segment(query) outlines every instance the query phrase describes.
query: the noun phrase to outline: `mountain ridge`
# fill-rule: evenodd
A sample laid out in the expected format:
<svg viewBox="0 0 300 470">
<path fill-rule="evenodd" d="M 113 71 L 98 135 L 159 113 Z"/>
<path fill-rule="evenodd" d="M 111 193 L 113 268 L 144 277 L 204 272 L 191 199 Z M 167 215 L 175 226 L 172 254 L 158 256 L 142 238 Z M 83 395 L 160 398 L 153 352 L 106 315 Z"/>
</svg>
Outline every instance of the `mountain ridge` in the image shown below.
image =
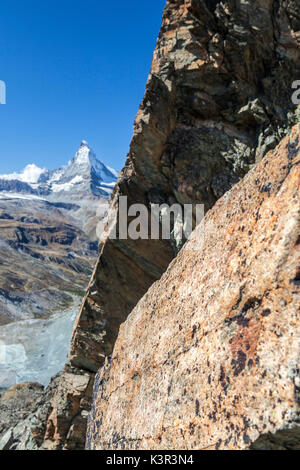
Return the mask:
<svg viewBox="0 0 300 470">
<path fill-rule="evenodd" d="M 69 161 L 68 165 L 54 170 L 43 169 L 34 164 L 28 164 L 21 173 L 15 173 L 0 175 L 0 193 L 4 191 L 13 192 L 11 191 L 26 193 L 38 196 L 48 197 L 57 197 L 59 193 L 63 193 L 65 197 L 77 197 L 79 192 L 86 193 L 91 193 L 90 195 L 98 197 L 110 195 L 118 175 L 117 171 L 107 166 L 97 158 L 95 154 L 89 146 L 87 141 L 83 140 L 78 150 L 73 158 Z"/>
</svg>

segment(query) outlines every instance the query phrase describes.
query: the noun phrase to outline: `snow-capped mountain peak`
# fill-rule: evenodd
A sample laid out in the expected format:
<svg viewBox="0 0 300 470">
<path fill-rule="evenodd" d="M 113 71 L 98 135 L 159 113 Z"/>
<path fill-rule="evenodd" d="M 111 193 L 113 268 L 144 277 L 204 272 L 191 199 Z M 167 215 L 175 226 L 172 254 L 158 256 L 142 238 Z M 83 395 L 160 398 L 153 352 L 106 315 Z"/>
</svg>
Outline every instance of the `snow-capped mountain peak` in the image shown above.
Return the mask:
<svg viewBox="0 0 300 470">
<path fill-rule="evenodd" d="M 93 153 L 88 144 L 84 139 L 81 143 L 79 148 L 73 160 L 75 162 L 78 164 L 85 164 L 92 163 L 91 161 L 92 159 L 96 159 L 96 157 Z"/>
<path fill-rule="evenodd" d="M 34 164 L 27 165 L 21 174 L 13 173 L 6 175 L 0 175 L 0 191 L 11 191 L 18 192 L 17 188 L 23 183 L 21 190 L 23 193 L 28 191 L 32 194 L 41 195 L 51 197 L 55 192 L 56 196 L 61 193 L 61 199 L 73 199 L 91 197 L 109 197 L 115 185 L 118 176 L 117 172 L 100 161 L 89 146 L 87 141 L 83 140 L 73 159 L 65 167 L 52 171 L 40 168 Z"/>
<path fill-rule="evenodd" d="M 86 140 L 83 140 L 73 159 L 69 163 L 68 167 L 60 174 L 60 180 L 62 184 L 68 183 L 77 184 L 77 189 L 79 184 L 89 185 L 94 195 L 106 195 L 110 194 L 116 182 L 118 175 L 116 171 L 107 166 L 99 160 L 97 158 L 95 154 L 88 144 Z"/>
</svg>

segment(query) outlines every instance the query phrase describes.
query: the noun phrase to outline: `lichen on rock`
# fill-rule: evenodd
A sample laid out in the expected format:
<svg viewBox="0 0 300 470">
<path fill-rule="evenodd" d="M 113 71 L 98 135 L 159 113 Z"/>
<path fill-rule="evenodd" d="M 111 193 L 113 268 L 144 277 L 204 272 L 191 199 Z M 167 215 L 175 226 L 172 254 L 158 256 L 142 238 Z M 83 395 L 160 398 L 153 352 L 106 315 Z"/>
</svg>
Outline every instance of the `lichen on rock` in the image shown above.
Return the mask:
<svg viewBox="0 0 300 470">
<path fill-rule="evenodd" d="M 275 150 L 270 152 L 241 182 L 219 200 L 203 221 L 204 237 L 203 243 L 195 245 L 194 239 L 188 242 L 158 282 L 151 287 L 123 324 L 111 358 L 99 372 L 95 384 L 93 407 L 88 428 L 87 445 L 89 449 L 186 449 L 228 449 L 239 450 L 253 448 L 300 449 L 299 432 L 299 388 L 300 290 L 299 277 L 300 255 L 299 237 L 300 227 L 300 130 L 297 125 Z"/>
</svg>

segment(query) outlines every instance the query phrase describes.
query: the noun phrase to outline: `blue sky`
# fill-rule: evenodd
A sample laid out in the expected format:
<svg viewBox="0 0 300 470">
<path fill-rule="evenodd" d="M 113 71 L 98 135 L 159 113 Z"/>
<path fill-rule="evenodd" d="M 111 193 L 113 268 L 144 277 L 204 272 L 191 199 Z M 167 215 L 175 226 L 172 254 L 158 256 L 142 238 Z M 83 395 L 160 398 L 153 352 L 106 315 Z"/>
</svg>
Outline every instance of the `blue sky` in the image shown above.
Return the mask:
<svg viewBox="0 0 300 470">
<path fill-rule="evenodd" d="M 120 0 L 107 1 L 93 0 L 12 0 L 1 2 L 0 29 L 0 79 L 7 83 L 7 105 L 0 105 L 0 173 L 19 171 L 27 164 L 32 163 L 52 169 L 62 166 L 73 156 L 82 139 L 86 140 L 104 162 L 118 169 L 122 168 L 129 147 L 135 115 L 144 93 L 146 80 L 150 69 L 152 56 L 160 26 L 165 0 L 132 0 L 128 1 Z"/>
</svg>

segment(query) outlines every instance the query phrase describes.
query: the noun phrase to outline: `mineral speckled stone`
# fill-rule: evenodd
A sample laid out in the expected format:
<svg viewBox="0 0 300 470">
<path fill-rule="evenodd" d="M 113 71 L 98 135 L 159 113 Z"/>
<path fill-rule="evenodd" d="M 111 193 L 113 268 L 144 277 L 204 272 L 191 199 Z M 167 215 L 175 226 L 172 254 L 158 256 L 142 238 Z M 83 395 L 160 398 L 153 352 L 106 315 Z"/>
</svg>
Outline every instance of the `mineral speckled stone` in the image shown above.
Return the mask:
<svg viewBox="0 0 300 470">
<path fill-rule="evenodd" d="M 299 433 L 300 331 L 300 247 L 299 243 L 300 227 L 300 133 L 297 125 L 275 150 L 270 152 L 241 182 L 216 203 L 203 222 L 205 236 L 202 243 L 188 242 L 159 281 L 154 284 L 122 325 L 111 359 L 98 374 L 95 384 L 94 401 L 88 429 L 87 448 L 92 449 L 225 449 L 273 448 L 300 449 Z"/>
</svg>

